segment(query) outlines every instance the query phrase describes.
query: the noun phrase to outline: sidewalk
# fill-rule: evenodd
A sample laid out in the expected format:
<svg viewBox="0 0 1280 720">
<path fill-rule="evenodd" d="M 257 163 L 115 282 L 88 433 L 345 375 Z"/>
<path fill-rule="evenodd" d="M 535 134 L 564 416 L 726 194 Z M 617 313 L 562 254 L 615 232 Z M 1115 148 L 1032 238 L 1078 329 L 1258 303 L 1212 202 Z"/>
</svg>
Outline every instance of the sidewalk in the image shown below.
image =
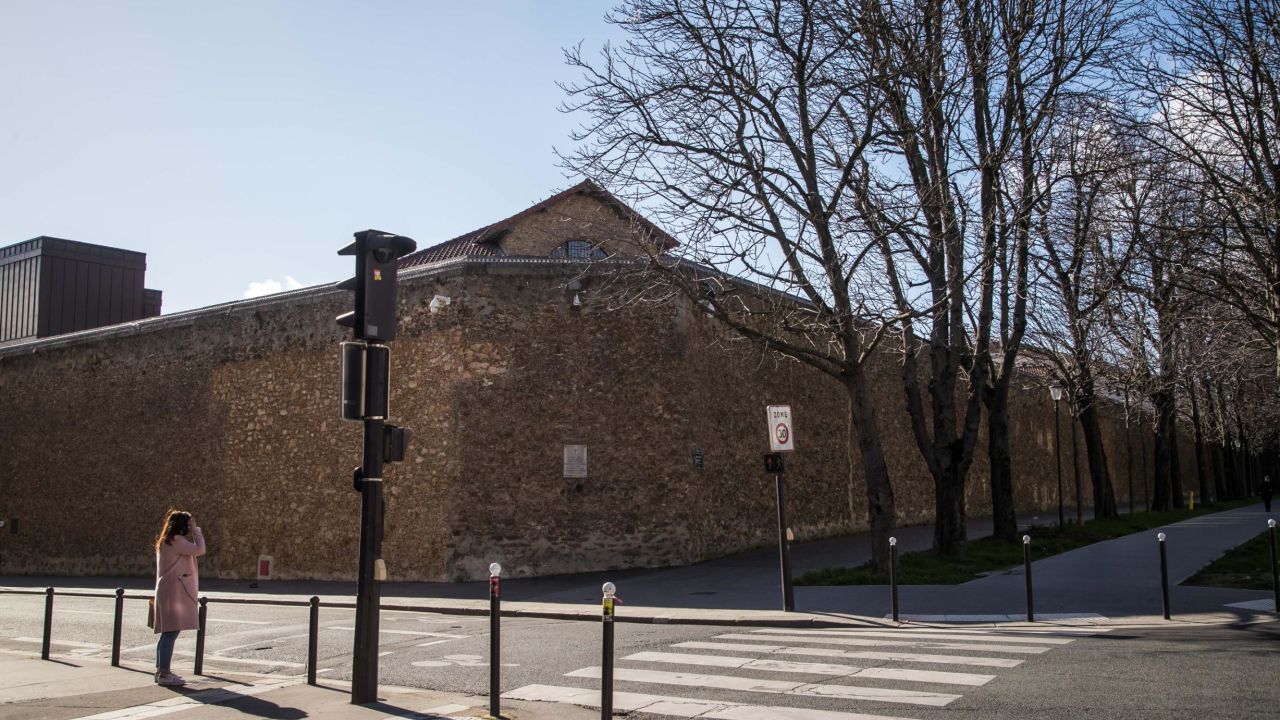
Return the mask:
<svg viewBox="0 0 1280 720">
<path fill-rule="evenodd" d="M 795 587 L 796 613 L 781 613 L 781 584 L 776 550 L 761 550 L 678 568 L 587 573 L 578 575 L 503 580 L 503 615 L 589 620 L 599 617 L 600 585 L 607 580 L 615 583 L 621 599 L 618 621 L 704 624 L 810 626 L 832 623 L 882 623 L 890 608 L 887 586 Z M 1032 563 L 1037 614 L 1048 620 L 1055 616 L 1128 619 L 1159 617 L 1161 610 L 1157 532 L 1167 532 L 1172 606 L 1175 615 L 1233 612 L 1226 604 L 1268 600 L 1270 592 L 1176 586 L 1180 582 L 1229 549 L 1265 530 L 1267 517 L 1260 504 L 1195 518 L 1146 532 L 1096 544 Z M 960 585 L 900 587 L 900 614 L 922 620 L 997 620 L 1025 618 L 1025 584 L 1020 566 Z M 385 609 L 410 608 L 460 614 L 488 614 L 487 583 L 389 583 L 383 584 L 382 603 Z M 210 599 L 305 601 L 315 594 L 326 604 L 353 603 L 355 583 L 272 581 L 252 589 L 249 582 L 209 580 L 201 584 Z M 793 574 L 820 567 L 858 565 L 870 557 L 865 534 L 793 545 Z M 149 593 L 150 583 L 141 578 L 10 577 L 0 582 L 9 588 L 111 591 L 115 586 Z M 901 552 L 928 549 L 932 539 L 930 526 L 903 528 L 897 535 Z M 990 521 L 976 520 L 968 524 L 970 538 L 990 534 Z M 1057 519 L 1044 516 L 1022 518 L 1022 525 L 1052 522 Z"/>
<path fill-rule="evenodd" d="M 377 702 L 364 705 L 351 705 L 349 684 L 325 679 L 317 686 L 305 685 L 305 678 L 216 672 L 202 677 L 189 677 L 186 688 L 166 688 L 154 684 L 149 669 L 132 667 L 112 668 L 104 660 L 62 657 L 49 661 L 0 655 L 0 718 L 7 720 L 135 720 L 181 712 L 184 720 L 217 720 L 250 717 L 290 720 L 309 718 L 351 718 L 358 720 L 392 717 L 429 719 L 488 717 L 488 697 L 380 685 Z M 522 720 L 585 720 L 598 717 L 598 713 L 584 708 L 503 699 L 502 714 Z"/>
<path fill-rule="evenodd" d="M 0 656 L 0 720 L 137 720 L 179 712 L 192 720 L 227 720 L 249 716 L 278 719 L 404 717 L 430 719 L 488 717 L 488 697 L 380 685 L 378 703 L 351 705 L 348 684 L 327 680 L 309 687 L 302 677 L 217 671 L 178 689 L 155 686 L 148 667 L 111 668 L 105 660 L 77 655 L 56 655 L 44 662 L 33 654 L 4 651 Z M 1267 517 L 1258 505 L 1196 518 L 1159 529 L 1167 534 L 1173 621 L 1161 619 L 1156 530 L 1101 543 L 1033 563 L 1038 627 L 1087 625 L 1176 627 L 1271 619 L 1268 593 L 1175 585 L 1231 547 L 1263 531 Z M 623 597 L 641 598 L 618 608 L 619 621 L 794 626 L 888 625 L 889 596 L 887 587 L 797 587 L 797 613 L 778 611 L 779 583 L 772 553 L 754 553 L 683 568 L 510 581 L 505 585 L 527 600 L 504 602 L 504 614 L 597 620 L 598 579 L 615 577 Z M 1025 618 L 1024 578 L 1020 567 L 957 586 L 905 586 L 899 589 L 902 619 L 922 622 L 962 621 L 992 623 Z M 488 599 L 474 599 L 484 591 L 480 583 L 451 584 L 387 584 L 383 607 L 403 606 L 455 613 L 488 613 Z M 342 583 L 275 583 L 254 591 L 242 583 L 221 583 L 209 597 L 283 600 L 319 595 L 331 602 L 351 602 L 354 588 Z M 551 703 L 502 700 L 503 715 L 524 720 L 589 720 L 597 711 Z M 859 563 L 856 538 L 798 545 L 797 567 L 816 567 L 841 555 L 841 564 Z M 643 603 L 645 599 L 687 598 L 714 599 L 720 607 L 674 607 Z M 68 578 L 5 578 L 6 584 L 42 589 L 46 584 L 70 591 Z M 123 584 L 116 578 L 76 579 L 77 590 L 107 590 Z M 899 533 L 900 543 L 910 549 L 928 546 L 928 528 Z M 1225 605 L 1249 600 L 1262 601 L 1253 610 Z M 437 597 L 427 593 L 445 588 L 462 597 Z M 131 579 L 123 585 L 145 591 L 144 581 Z M 700 594 L 699 588 L 714 588 L 711 595 Z"/>
</svg>

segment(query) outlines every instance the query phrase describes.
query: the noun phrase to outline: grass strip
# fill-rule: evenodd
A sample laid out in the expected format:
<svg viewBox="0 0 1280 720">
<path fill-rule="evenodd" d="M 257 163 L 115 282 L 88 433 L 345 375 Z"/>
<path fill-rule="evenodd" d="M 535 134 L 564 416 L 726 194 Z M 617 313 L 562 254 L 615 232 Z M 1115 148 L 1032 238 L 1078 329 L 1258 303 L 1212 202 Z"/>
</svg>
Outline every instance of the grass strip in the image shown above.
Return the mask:
<svg viewBox="0 0 1280 720">
<path fill-rule="evenodd" d="M 1037 560 L 1104 541 L 1182 521 L 1197 516 L 1214 513 L 1254 504 L 1256 498 L 1203 505 L 1163 512 L 1145 511 L 1110 519 L 1088 520 L 1082 525 L 1070 523 L 1065 526 L 1033 526 L 1024 531 L 1032 540 L 1032 560 Z M 933 584 L 960 584 L 991 573 L 1021 566 L 1023 559 L 1021 542 L 1012 543 L 988 537 L 967 542 L 965 557 L 943 557 L 928 551 L 905 553 L 899 556 L 899 584 L 910 585 Z M 868 563 L 854 567 L 827 568 L 804 573 L 794 580 L 796 586 L 839 585 L 884 585 L 890 583 L 887 574 L 875 574 Z"/>
<path fill-rule="evenodd" d="M 1268 531 L 1264 531 L 1252 539 L 1228 551 L 1187 580 L 1182 584 L 1187 585 L 1236 588 L 1268 591 L 1273 590 Z"/>
</svg>

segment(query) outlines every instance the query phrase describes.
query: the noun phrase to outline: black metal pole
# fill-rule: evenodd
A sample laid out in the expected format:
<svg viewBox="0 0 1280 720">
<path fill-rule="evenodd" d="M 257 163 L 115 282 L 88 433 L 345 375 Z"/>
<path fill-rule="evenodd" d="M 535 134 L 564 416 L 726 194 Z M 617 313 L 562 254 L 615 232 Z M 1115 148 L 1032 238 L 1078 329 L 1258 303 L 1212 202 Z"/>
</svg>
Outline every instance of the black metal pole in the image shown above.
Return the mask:
<svg viewBox="0 0 1280 720">
<path fill-rule="evenodd" d="M 1027 622 L 1034 622 L 1034 613 L 1032 572 L 1030 544 L 1031 540 L 1030 535 L 1024 535 L 1022 539 L 1024 551 L 1024 570 L 1026 590 L 1027 618 Z"/>
<path fill-rule="evenodd" d="M 319 616 L 319 604 L 320 600 L 318 596 L 310 597 L 308 645 L 307 676 L 307 684 L 315 686 L 317 682 L 318 642 Z"/>
<path fill-rule="evenodd" d="M 889 538 L 890 550 L 890 560 L 889 569 L 891 592 L 891 609 L 892 619 L 895 623 L 899 621 L 899 608 L 897 578 L 897 550 L 896 546 L 897 542 L 896 537 Z"/>
<path fill-rule="evenodd" d="M 603 590 L 602 614 L 603 636 L 602 670 L 601 679 L 601 720 L 610 720 L 613 713 L 614 629 L 614 603 L 616 587 L 612 583 L 605 583 Z"/>
<path fill-rule="evenodd" d="M 387 379 L 389 371 L 389 350 L 385 345 L 369 344 L 367 348 L 366 411 L 363 442 L 361 527 L 355 627 L 351 702 L 356 705 L 371 702 L 377 699 L 380 595 L 380 583 L 375 577 L 375 562 L 379 558 L 382 535 L 383 476 L 383 432 L 387 409 Z"/>
<path fill-rule="evenodd" d="M 1278 568 L 1278 558 L 1276 528 L 1276 520 L 1269 518 L 1268 523 L 1271 573 L 1272 577 L 1274 602 L 1273 607 L 1273 612 L 1280 613 L 1280 568 Z"/>
<path fill-rule="evenodd" d="M 775 476 L 777 503 L 778 536 L 783 597 L 783 611 L 788 612 L 794 611 L 794 594 L 792 582 L 786 520 L 785 499 L 785 474 L 780 473 Z"/>
<path fill-rule="evenodd" d="M 490 658 L 490 685 L 489 689 L 490 703 L 490 715 L 494 718 L 500 718 L 500 669 L 501 663 L 500 654 L 500 566 L 496 562 L 490 566 Z"/>
<path fill-rule="evenodd" d="M 1169 592 L 1166 544 L 1166 535 L 1163 533 L 1158 533 L 1158 539 L 1160 558 L 1161 580 L 1163 611 L 1163 617 L 1167 620 L 1171 619 Z"/>
<path fill-rule="evenodd" d="M 111 657 L 111 666 L 116 667 L 120 667 L 120 650 L 122 633 L 124 588 L 117 588 L 115 592 L 116 597 L 114 611 L 114 620 L 113 635 Z"/>
<path fill-rule="evenodd" d="M 1065 522 L 1061 460 L 1060 444 L 1060 422 L 1059 401 L 1054 399 L 1055 415 L 1055 455 L 1057 479 L 1057 489 L 1058 509 L 1059 527 L 1063 527 Z"/>
<path fill-rule="evenodd" d="M 207 607 L 208 599 L 204 597 L 199 598 L 198 625 L 196 640 L 194 671 L 196 675 L 203 675 L 203 660 L 205 645 Z"/>
<path fill-rule="evenodd" d="M 48 661 L 50 655 L 51 631 L 53 612 L 53 608 L 54 588 L 48 587 L 46 590 L 46 598 L 42 643 L 41 658 Z"/>
</svg>

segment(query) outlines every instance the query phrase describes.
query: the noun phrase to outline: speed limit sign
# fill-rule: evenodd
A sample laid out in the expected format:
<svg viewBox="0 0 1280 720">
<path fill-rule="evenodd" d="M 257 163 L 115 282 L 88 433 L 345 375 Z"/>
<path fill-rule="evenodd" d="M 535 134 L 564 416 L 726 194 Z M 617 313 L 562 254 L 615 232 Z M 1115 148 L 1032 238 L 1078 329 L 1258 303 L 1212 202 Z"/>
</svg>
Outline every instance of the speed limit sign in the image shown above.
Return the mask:
<svg viewBox="0 0 1280 720">
<path fill-rule="evenodd" d="M 789 452 L 794 450 L 794 432 L 791 415 L 791 408 L 787 405 L 769 405 L 767 409 L 767 413 L 770 448 L 771 452 Z"/>
</svg>

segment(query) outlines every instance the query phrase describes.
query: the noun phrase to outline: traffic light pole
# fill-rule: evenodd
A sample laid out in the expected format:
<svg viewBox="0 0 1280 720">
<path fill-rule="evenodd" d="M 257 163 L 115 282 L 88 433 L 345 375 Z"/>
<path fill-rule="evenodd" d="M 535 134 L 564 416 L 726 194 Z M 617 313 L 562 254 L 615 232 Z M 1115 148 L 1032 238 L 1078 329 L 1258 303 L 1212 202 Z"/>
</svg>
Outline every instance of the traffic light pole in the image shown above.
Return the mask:
<svg viewBox="0 0 1280 720">
<path fill-rule="evenodd" d="M 361 490 L 362 500 L 360 545 L 355 628 L 351 702 L 356 705 L 377 700 L 379 647 L 380 580 L 375 573 L 376 561 L 380 558 L 383 529 L 383 437 L 387 406 L 389 351 L 385 345 L 368 344 L 365 396 L 369 404 L 364 424 Z"/>
</svg>

